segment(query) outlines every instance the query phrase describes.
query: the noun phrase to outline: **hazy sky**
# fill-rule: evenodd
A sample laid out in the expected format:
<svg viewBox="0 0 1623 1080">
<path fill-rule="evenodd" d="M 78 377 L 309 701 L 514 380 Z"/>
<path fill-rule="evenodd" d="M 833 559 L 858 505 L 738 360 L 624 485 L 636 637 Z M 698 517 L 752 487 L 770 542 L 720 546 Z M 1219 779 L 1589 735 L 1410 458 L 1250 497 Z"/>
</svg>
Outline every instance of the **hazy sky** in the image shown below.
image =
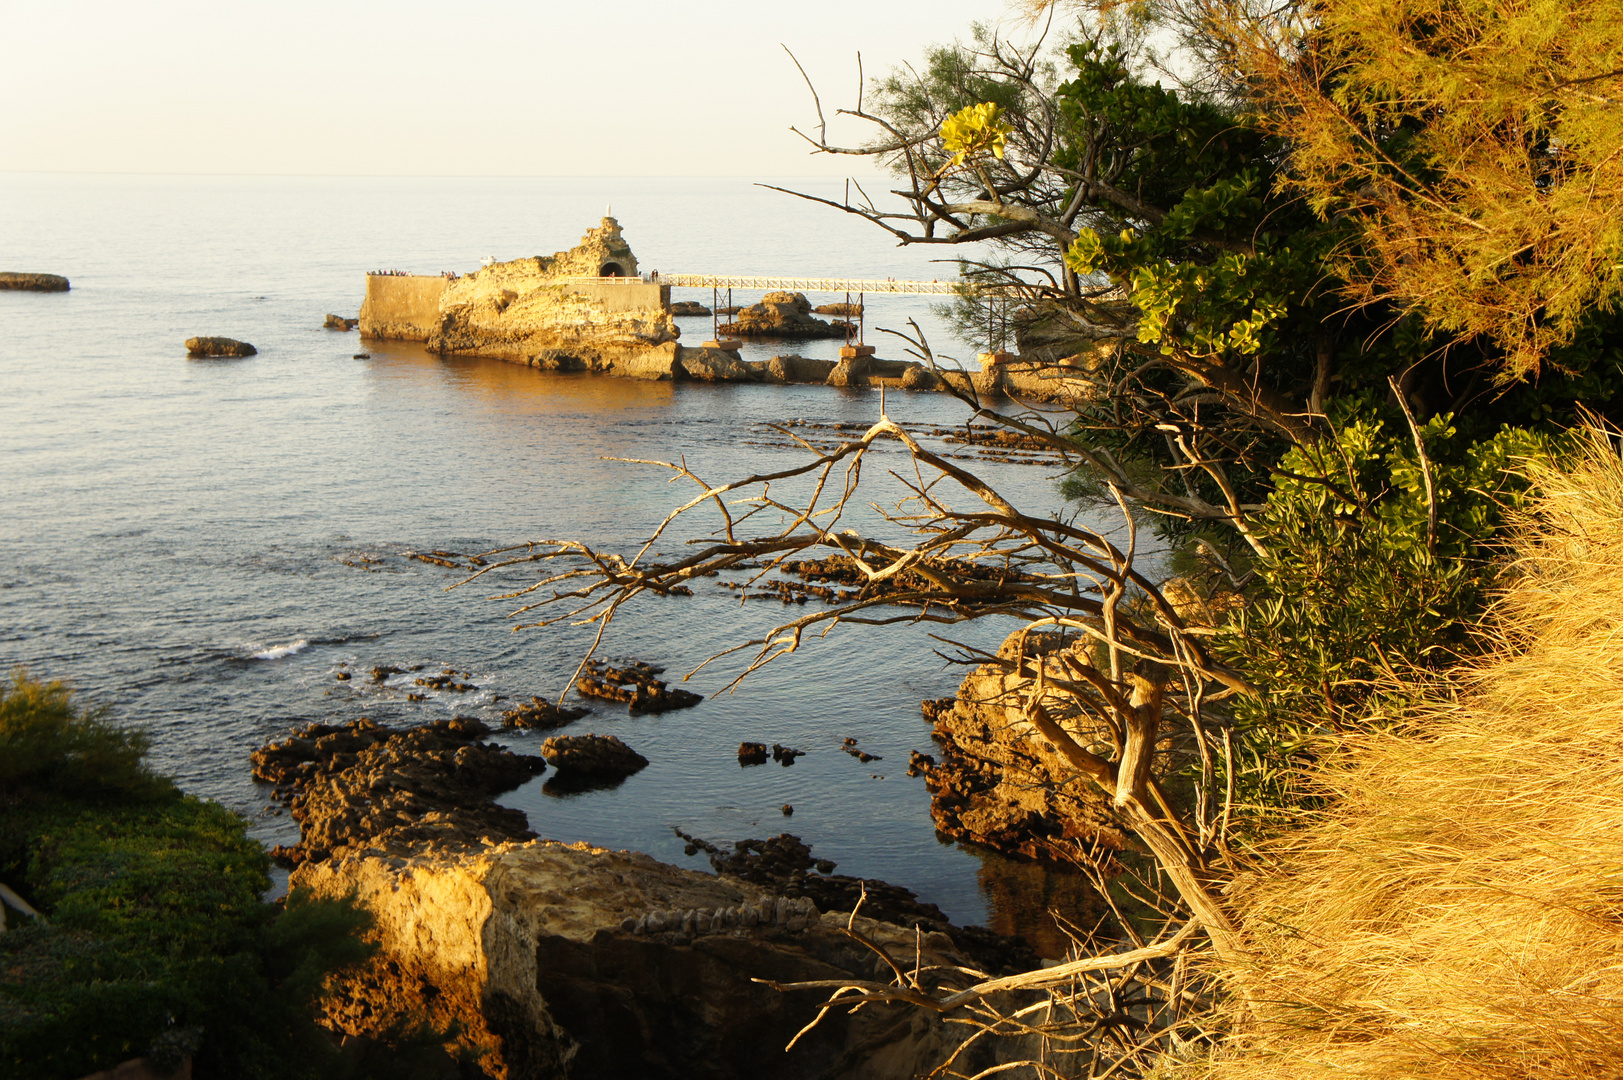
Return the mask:
<svg viewBox="0 0 1623 1080">
<path fill-rule="evenodd" d="M 846 173 L 852 162 L 812 156 L 788 127 L 816 120 L 809 94 L 780 42 L 792 48 L 822 91 L 825 110 L 852 103 L 859 49 L 869 77 L 920 57 L 927 45 L 967 36 L 970 22 L 1007 20 L 1005 0 L 932 0 L 928 3 L 822 0 L 816 3 L 493 0 L 477 4 L 396 0 L 259 0 L 133 0 L 3 0 L 0 47 L 0 170 L 227 173 L 551 175 L 762 175 Z"/>
</svg>

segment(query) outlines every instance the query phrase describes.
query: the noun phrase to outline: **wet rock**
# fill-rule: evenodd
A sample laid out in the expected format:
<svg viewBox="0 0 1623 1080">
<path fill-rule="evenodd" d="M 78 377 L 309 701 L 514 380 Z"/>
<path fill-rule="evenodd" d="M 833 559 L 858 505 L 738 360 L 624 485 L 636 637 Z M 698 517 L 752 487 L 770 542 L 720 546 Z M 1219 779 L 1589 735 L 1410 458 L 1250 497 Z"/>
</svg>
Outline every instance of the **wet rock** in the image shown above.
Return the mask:
<svg viewBox="0 0 1623 1080">
<path fill-rule="evenodd" d="M 932 755 L 924 754 L 916 750 L 911 752 L 907 772 L 907 776 L 914 777 L 926 773 L 937 763 Z"/>
<path fill-rule="evenodd" d="M 589 709 L 555 705 L 542 696 L 532 696 L 531 701 L 503 713 L 504 725 L 508 727 L 537 728 L 549 729 L 562 727 L 587 714 Z"/>
<path fill-rule="evenodd" d="M 187 339 L 185 346 L 190 356 L 201 358 L 215 358 L 244 357 L 256 355 L 257 351 L 254 346 L 248 343 L 224 337 L 201 336 Z"/>
<path fill-rule="evenodd" d="M 347 725 L 312 724 L 287 739 L 262 746 L 251 755 L 254 778 L 277 785 L 275 796 L 301 825 L 300 843 L 272 853 L 286 864 L 328 858 L 332 852 L 376 848 L 399 853 L 423 844 L 458 849 L 534 837 L 522 812 L 494 805 L 491 796 L 519 785 L 545 768 L 542 759 L 481 742 L 489 727 L 475 717 L 454 717 L 402 731 L 389 730 L 366 718 Z"/>
<path fill-rule="evenodd" d="M 783 816 L 792 816 L 794 812 L 794 807 L 790 804 L 786 803 L 781 806 L 780 811 Z"/>
<path fill-rule="evenodd" d="M 577 683 L 576 690 L 585 696 L 626 703 L 632 713 L 660 713 L 674 709 L 690 707 L 702 701 L 702 696 L 680 688 L 672 688 L 656 677 L 665 669 L 642 661 L 633 661 L 616 666 L 594 660 L 588 663 L 586 673 Z"/>
<path fill-rule="evenodd" d="M 30 291 L 39 292 L 64 292 L 70 289 L 69 279 L 58 275 L 42 273 L 12 272 L 0 272 L 0 290 Z"/>
<path fill-rule="evenodd" d="M 862 316 L 865 307 L 860 303 L 838 302 L 816 306 L 812 309 L 815 314 L 839 316 Z"/>
<path fill-rule="evenodd" d="M 772 747 L 772 757 L 782 765 L 786 767 L 793 764 L 796 758 L 805 755 L 804 751 L 799 750 L 774 743 Z"/>
<path fill-rule="evenodd" d="M 324 328 L 345 331 L 353 330 L 357 324 L 359 320 L 328 313 L 325 317 Z"/>
<path fill-rule="evenodd" d="M 406 669 L 390 665 L 379 665 L 371 668 L 369 672 L 373 683 L 383 683 L 391 674 L 406 674 Z"/>
<path fill-rule="evenodd" d="M 561 772 L 578 773 L 602 777 L 621 777 L 629 775 L 647 766 L 648 761 L 616 737 L 589 734 L 578 736 L 555 736 L 546 740 L 541 747 L 541 755 L 550 764 Z"/>
<path fill-rule="evenodd" d="M 670 304 L 670 314 L 677 317 L 686 317 L 709 316 L 713 314 L 711 309 L 698 302 L 690 301 L 675 301 Z"/>
<path fill-rule="evenodd" d="M 764 743 L 746 741 L 741 743 L 738 749 L 737 755 L 740 765 L 757 765 L 766 763 L 769 751 Z"/>
</svg>

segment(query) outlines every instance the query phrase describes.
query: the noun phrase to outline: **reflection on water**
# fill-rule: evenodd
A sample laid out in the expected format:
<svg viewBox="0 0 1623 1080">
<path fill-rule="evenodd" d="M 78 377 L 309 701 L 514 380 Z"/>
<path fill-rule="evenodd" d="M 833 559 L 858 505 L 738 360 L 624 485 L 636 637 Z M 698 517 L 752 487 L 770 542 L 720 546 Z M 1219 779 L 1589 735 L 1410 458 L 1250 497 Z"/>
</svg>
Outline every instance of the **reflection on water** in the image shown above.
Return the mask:
<svg viewBox="0 0 1623 1080">
<path fill-rule="evenodd" d="M 981 862 L 977 877 L 988 907 L 986 926 L 1004 934 L 1022 934 L 1039 955 L 1052 959 L 1064 958 L 1074 942 L 1055 918 L 1056 914 L 1076 932 L 1084 935 L 1098 928 L 1110 910 L 1087 876 L 1076 872 L 1046 868 L 1035 863 L 1010 859 L 984 848 L 969 848 Z"/>
</svg>

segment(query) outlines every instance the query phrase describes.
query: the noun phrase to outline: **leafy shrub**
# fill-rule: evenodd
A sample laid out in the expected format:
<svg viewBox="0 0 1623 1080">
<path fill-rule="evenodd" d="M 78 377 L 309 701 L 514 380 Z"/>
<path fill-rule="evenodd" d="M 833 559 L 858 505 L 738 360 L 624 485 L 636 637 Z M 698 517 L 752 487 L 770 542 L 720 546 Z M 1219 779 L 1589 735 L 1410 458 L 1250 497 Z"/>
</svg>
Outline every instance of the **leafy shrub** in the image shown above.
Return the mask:
<svg viewBox="0 0 1623 1080">
<path fill-rule="evenodd" d="M 19 668 L 13 672 L 11 688 L 0 687 L 0 792 L 32 787 L 72 796 L 130 799 L 172 798 L 178 793 L 170 780 L 152 774 L 142 763 L 149 742 L 143 731 L 118 728 L 104 720 L 104 710 L 81 711 L 72 704 L 70 690 L 61 682 L 39 683 Z"/>
<path fill-rule="evenodd" d="M 39 684 L 18 673 L 0 703 L 0 875 L 48 916 L 49 922 L 23 922 L 0 936 L 0 1076 L 70 1080 L 140 1055 L 171 1064 L 193 1055 L 198 1076 L 284 1078 L 321 1076 L 338 1066 L 337 1054 L 308 1017 L 327 975 L 370 954 L 360 937 L 371 917 L 350 900 L 307 900 L 296 894 L 282 910 L 261 900 L 269 885 L 269 859 L 239 817 L 219 805 L 184 796 L 140 764 L 145 738 L 77 711 L 61 683 Z"/>
<path fill-rule="evenodd" d="M 1382 693 L 1398 693 L 1399 675 L 1438 667 L 1477 649 L 1471 629 L 1481 616 L 1496 572 L 1490 540 L 1507 512 L 1518 505 L 1528 489 L 1517 468 L 1550 453 L 1550 440 L 1515 427 L 1474 443 L 1459 438 L 1448 414 L 1437 415 L 1420 427 L 1431 465 L 1437 521 L 1434 545 L 1428 543 L 1429 511 L 1421 462 L 1406 424 L 1391 425 L 1372 409 L 1344 410 L 1332 440 L 1293 449 L 1282 458 L 1275 473 L 1275 489 L 1253 526 L 1271 553 L 1253 564 L 1256 575 L 1246 607 L 1236 613 L 1215 642 L 1216 650 L 1266 691 L 1262 699 L 1242 699 L 1235 705 L 1240 757 L 1236 789 L 1241 802 L 1263 811 L 1292 806 L 1291 766 L 1315 737 L 1369 725 L 1383 712 Z"/>
</svg>

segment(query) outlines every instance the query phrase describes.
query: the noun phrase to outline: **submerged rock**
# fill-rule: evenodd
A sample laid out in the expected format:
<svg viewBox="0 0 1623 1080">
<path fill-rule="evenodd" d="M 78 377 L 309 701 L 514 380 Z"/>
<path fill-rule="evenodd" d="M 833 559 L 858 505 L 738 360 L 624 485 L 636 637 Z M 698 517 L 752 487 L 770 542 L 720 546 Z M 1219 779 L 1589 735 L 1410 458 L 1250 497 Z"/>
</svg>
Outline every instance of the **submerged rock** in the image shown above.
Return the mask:
<svg viewBox="0 0 1623 1080">
<path fill-rule="evenodd" d="M 0 290 L 32 291 L 39 292 L 64 292 L 70 289 L 69 278 L 53 274 L 20 272 L 0 272 Z"/>
<path fill-rule="evenodd" d="M 256 355 L 257 351 L 252 344 L 228 338 L 207 336 L 189 338 L 184 344 L 191 357 L 244 357 Z"/>
</svg>

